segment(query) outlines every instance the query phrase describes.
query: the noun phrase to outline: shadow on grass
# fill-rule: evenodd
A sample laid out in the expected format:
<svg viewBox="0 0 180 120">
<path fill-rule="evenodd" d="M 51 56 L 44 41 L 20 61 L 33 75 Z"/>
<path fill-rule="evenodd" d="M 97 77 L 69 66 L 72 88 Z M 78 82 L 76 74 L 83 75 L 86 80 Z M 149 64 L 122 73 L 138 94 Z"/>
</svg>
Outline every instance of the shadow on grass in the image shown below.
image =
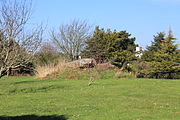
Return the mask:
<svg viewBox="0 0 180 120">
<path fill-rule="evenodd" d="M 38 81 L 19 81 L 17 82 L 12 83 L 14 84 L 18 84 L 29 83 L 40 82 Z"/>
<path fill-rule="evenodd" d="M 30 115 L 24 115 L 22 116 L 0 116 L 0 120 L 67 120 L 68 118 L 67 117 L 63 115 L 57 116 L 58 115 L 44 116 Z"/>
</svg>

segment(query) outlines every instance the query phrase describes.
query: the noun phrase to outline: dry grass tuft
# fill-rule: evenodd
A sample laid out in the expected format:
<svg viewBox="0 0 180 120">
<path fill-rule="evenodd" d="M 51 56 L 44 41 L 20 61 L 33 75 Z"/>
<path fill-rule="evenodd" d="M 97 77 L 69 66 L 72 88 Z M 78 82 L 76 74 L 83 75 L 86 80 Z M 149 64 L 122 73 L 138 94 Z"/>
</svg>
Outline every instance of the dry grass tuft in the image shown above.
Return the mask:
<svg viewBox="0 0 180 120">
<path fill-rule="evenodd" d="M 115 78 L 131 78 L 129 79 L 134 78 L 135 78 L 135 75 L 132 73 L 125 72 L 121 71 L 118 71 L 114 74 Z"/>
<path fill-rule="evenodd" d="M 44 79 L 49 75 L 55 75 L 65 71 L 67 68 L 65 61 L 61 60 L 56 64 L 52 63 L 54 64 L 50 64 L 43 66 L 37 66 L 36 69 L 36 74 L 35 74 L 38 79 Z"/>
</svg>

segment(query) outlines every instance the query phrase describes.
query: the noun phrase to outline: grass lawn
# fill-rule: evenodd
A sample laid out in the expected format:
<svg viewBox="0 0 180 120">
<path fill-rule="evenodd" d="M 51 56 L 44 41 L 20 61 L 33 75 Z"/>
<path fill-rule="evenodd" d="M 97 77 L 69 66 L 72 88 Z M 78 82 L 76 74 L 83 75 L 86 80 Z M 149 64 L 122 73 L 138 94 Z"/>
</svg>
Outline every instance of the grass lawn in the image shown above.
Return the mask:
<svg viewBox="0 0 180 120">
<path fill-rule="evenodd" d="M 123 78 L 119 79 L 112 78 L 96 79 L 92 85 L 88 86 L 89 80 L 85 79 L 77 80 L 64 80 L 60 78 L 56 80 L 38 80 L 33 77 L 4 77 L 0 79 L 0 120 L 180 120 L 180 80 L 166 80 L 144 79 L 127 79 Z"/>
</svg>

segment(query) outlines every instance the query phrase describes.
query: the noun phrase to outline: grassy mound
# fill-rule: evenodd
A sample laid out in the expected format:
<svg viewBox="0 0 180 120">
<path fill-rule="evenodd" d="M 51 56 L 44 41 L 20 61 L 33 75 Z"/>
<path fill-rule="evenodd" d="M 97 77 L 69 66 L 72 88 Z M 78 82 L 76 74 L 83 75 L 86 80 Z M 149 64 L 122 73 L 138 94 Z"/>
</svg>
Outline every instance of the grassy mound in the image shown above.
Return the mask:
<svg viewBox="0 0 180 120">
<path fill-rule="evenodd" d="M 91 85 L 89 85 L 90 77 L 86 75 L 81 74 L 88 71 L 81 71 L 80 78 L 75 80 L 72 80 L 79 77 L 72 77 L 72 79 L 67 78 L 67 73 L 57 76 L 57 80 L 38 80 L 33 77 L 3 77 L 0 81 L 0 120 L 11 120 L 15 119 L 26 120 L 180 120 L 180 80 L 165 80 L 143 79 L 138 79 L 132 78 L 127 77 L 129 75 L 124 75 L 125 77 L 119 77 L 120 74 L 115 73 L 112 71 L 105 73 L 98 72 L 91 75 L 94 79 Z M 113 76 L 118 76 L 118 77 L 111 77 Z"/>
</svg>

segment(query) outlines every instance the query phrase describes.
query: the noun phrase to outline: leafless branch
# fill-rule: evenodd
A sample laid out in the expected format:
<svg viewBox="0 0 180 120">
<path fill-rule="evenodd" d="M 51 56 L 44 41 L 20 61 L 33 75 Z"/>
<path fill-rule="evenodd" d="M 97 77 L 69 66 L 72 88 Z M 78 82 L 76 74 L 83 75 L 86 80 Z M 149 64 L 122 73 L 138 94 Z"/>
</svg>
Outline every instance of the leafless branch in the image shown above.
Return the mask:
<svg viewBox="0 0 180 120">
<path fill-rule="evenodd" d="M 21 67 L 27 67 L 27 65 L 31 62 L 32 62 L 34 52 L 38 49 L 39 46 L 42 39 L 43 30 L 42 25 L 36 27 L 32 30 L 27 31 L 27 25 L 30 19 L 31 15 L 32 1 L 30 0 L 19 0 L 2 0 L 4 1 L 0 1 L 0 50 L 0 77 L 11 70 L 12 69 L 17 69 Z"/>
<path fill-rule="evenodd" d="M 63 53 L 71 60 L 77 59 L 83 49 L 84 49 L 85 45 L 85 41 L 89 38 L 91 34 L 90 33 L 90 27 L 86 22 L 86 21 L 75 20 L 68 24 L 64 25 L 64 24 L 60 26 L 59 31 L 57 33 L 53 31 L 51 33 L 51 39 L 53 42 L 62 53 Z"/>
</svg>

